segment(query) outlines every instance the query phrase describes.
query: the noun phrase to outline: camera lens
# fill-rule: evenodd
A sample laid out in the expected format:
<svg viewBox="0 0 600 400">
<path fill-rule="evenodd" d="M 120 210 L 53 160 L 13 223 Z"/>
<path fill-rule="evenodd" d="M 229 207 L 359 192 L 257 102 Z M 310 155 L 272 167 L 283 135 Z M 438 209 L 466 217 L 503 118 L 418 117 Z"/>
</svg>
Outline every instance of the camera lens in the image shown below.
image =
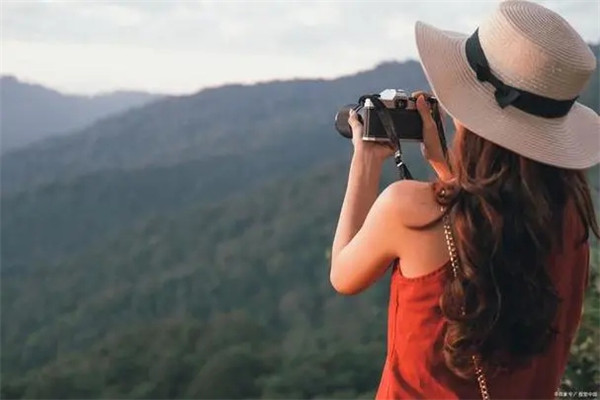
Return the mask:
<svg viewBox="0 0 600 400">
<path fill-rule="evenodd" d="M 343 136 L 347 138 L 352 138 L 352 131 L 350 126 L 348 122 L 349 115 L 351 110 L 357 110 L 361 107 L 357 104 L 349 104 L 342 107 L 337 113 L 335 117 L 335 127 L 338 132 Z"/>
</svg>

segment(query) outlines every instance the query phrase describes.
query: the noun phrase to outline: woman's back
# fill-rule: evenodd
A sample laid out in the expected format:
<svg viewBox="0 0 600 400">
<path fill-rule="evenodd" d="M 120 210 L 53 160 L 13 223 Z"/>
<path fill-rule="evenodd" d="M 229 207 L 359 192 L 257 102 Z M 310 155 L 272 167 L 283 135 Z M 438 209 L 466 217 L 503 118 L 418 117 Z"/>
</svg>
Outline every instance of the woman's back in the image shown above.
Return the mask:
<svg viewBox="0 0 600 400">
<path fill-rule="evenodd" d="M 600 162 L 600 117 L 576 101 L 596 67 L 596 60 L 588 45 L 561 16 L 537 4 L 517 0 L 501 2 L 495 12 L 471 35 L 444 31 L 422 23 L 415 24 L 417 47 L 426 76 L 440 104 L 452 117 L 457 130 L 448 153 L 444 151 L 432 110 L 423 96 L 418 96 L 416 106 L 423 122 L 423 153 L 439 177 L 433 185 L 403 181 L 389 186 L 377 197 L 382 161 L 393 153 L 394 148 L 363 140 L 364 128 L 355 113 L 350 115 L 354 149 L 346 192 L 332 248 L 330 282 L 339 293 L 358 294 L 382 276 L 393 260 L 401 260 L 393 267 L 389 311 L 388 354 L 377 397 L 382 398 L 487 398 L 486 385 L 492 398 L 554 398 L 580 320 L 589 266 L 588 235 L 600 236 L 600 232 L 584 170 Z M 397 166 L 403 167 L 399 143 L 395 143 Z"/>
<path fill-rule="evenodd" d="M 480 398 L 479 388 L 473 380 L 467 381 L 458 377 L 446 366 L 442 354 L 442 345 L 447 324 L 441 312 L 439 300 L 446 282 L 452 276 L 449 262 L 444 265 L 422 276 L 411 278 L 402 275 L 402 267 L 396 266 L 392 269 L 388 324 L 388 351 L 381 382 L 377 394 L 377 399 L 426 398 Z M 569 349 L 581 317 L 584 290 L 587 285 L 589 262 L 589 244 L 580 240 L 586 234 L 576 207 L 571 201 L 565 208 L 561 244 L 562 249 L 556 248 L 545 265 L 561 300 L 554 324 L 558 332 L 546 352 L 533 358 L 524 366 L 510 373 L 503 372 L 494 377 L 487 377 L 487 385 L 492 398 L 553 398 L 568 359 Z M 440 228 L 432 227 L 434 231 Z"/>
</svg>

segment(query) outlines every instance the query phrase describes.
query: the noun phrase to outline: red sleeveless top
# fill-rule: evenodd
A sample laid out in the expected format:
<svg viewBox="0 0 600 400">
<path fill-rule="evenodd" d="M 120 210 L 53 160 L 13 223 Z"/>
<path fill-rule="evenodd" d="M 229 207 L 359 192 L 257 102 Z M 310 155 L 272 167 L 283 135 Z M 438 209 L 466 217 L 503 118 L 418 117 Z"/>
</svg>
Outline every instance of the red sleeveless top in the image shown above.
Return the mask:
<svg viewBox="0 0 600 400">
<path fill-rule="evenodd" d="M 403 277 L 397 266 L 392 269 L 390 297 L 388 313 L 388 338 L 387 355 L 376 399 L 480 399 L 479 387 L 475 381 L 466 381 L 454 375 L 445 365 L 442 354 L 442 339 L 445 323 L 438 304 L 445 280 L 451 277 L 451 267 L 447 264 L 423 277 L 411 278 Z M 574 207 L 569 207 L 564 219 L 563 248 L 550 256 L 547 267 L 561 299 L 555 325 L 560 332 L 546 353 L 532 359 L 529 365 L 511 373 L 500 374 L 492 378 L 486 376 L 490 399 L 554 399 L 569 356 L 569 351 L 581 318 L 584 292 L 588 282 L 589 260 L 589 243 L 581 243 L 584 233 L 583 225 Z"/>
</svg>

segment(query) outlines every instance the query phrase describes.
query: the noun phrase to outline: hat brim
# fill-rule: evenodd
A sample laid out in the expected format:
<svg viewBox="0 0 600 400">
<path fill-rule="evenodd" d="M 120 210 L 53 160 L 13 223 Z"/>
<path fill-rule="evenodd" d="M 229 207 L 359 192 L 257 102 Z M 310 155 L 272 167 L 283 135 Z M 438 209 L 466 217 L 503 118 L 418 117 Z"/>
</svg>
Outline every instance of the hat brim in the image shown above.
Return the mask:
<svg viewBox="0 0 600 400">
<path fill-rule="evenodd" d="M 566 116 L 559 118 L 545 118 L 532 115 L 511 106 L 501 109 L 495 100 L 493 85 L 478 81 L 474 72 L 468 64 L 465 53 L 465 42 L 468 36 L 460 33 L 444 31 L 418 21 L 415 28 L 416 41 L 421 63 L 433 92 L 447 112 L 471 131 L 496 144 L 523 156 L 546 164 L 569 169 L 583 169 L 588 168 L 600 162 L 600 119 L 596 113 L 588 107 L 576 102 Z"/>
</svg>

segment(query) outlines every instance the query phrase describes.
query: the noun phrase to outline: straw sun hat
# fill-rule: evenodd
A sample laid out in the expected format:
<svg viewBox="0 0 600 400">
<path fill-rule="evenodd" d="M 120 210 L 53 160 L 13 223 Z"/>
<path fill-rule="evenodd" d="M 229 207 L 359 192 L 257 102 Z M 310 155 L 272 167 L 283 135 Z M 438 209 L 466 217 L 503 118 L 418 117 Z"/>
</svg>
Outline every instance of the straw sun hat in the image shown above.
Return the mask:
<svg viewBox="0 0 600 400">
<path fill-rule="evenodd" d="M 600 162 L 600 119 L 594 111 L 575 101 L 596 69 L 596 59 L 588 46 L 573 28 L 559 15 L 535 3 L 515 0 L 501 2 L 497 9 L 471 36 L 440 30 L 421 22 L 416 23 L 416 40 L 421 62 L 434 93 L 449 114 L 475 133 L 488 140 L 525 157 L 547 164 L 570 169 L 585 169 Z"/>
</svg>

